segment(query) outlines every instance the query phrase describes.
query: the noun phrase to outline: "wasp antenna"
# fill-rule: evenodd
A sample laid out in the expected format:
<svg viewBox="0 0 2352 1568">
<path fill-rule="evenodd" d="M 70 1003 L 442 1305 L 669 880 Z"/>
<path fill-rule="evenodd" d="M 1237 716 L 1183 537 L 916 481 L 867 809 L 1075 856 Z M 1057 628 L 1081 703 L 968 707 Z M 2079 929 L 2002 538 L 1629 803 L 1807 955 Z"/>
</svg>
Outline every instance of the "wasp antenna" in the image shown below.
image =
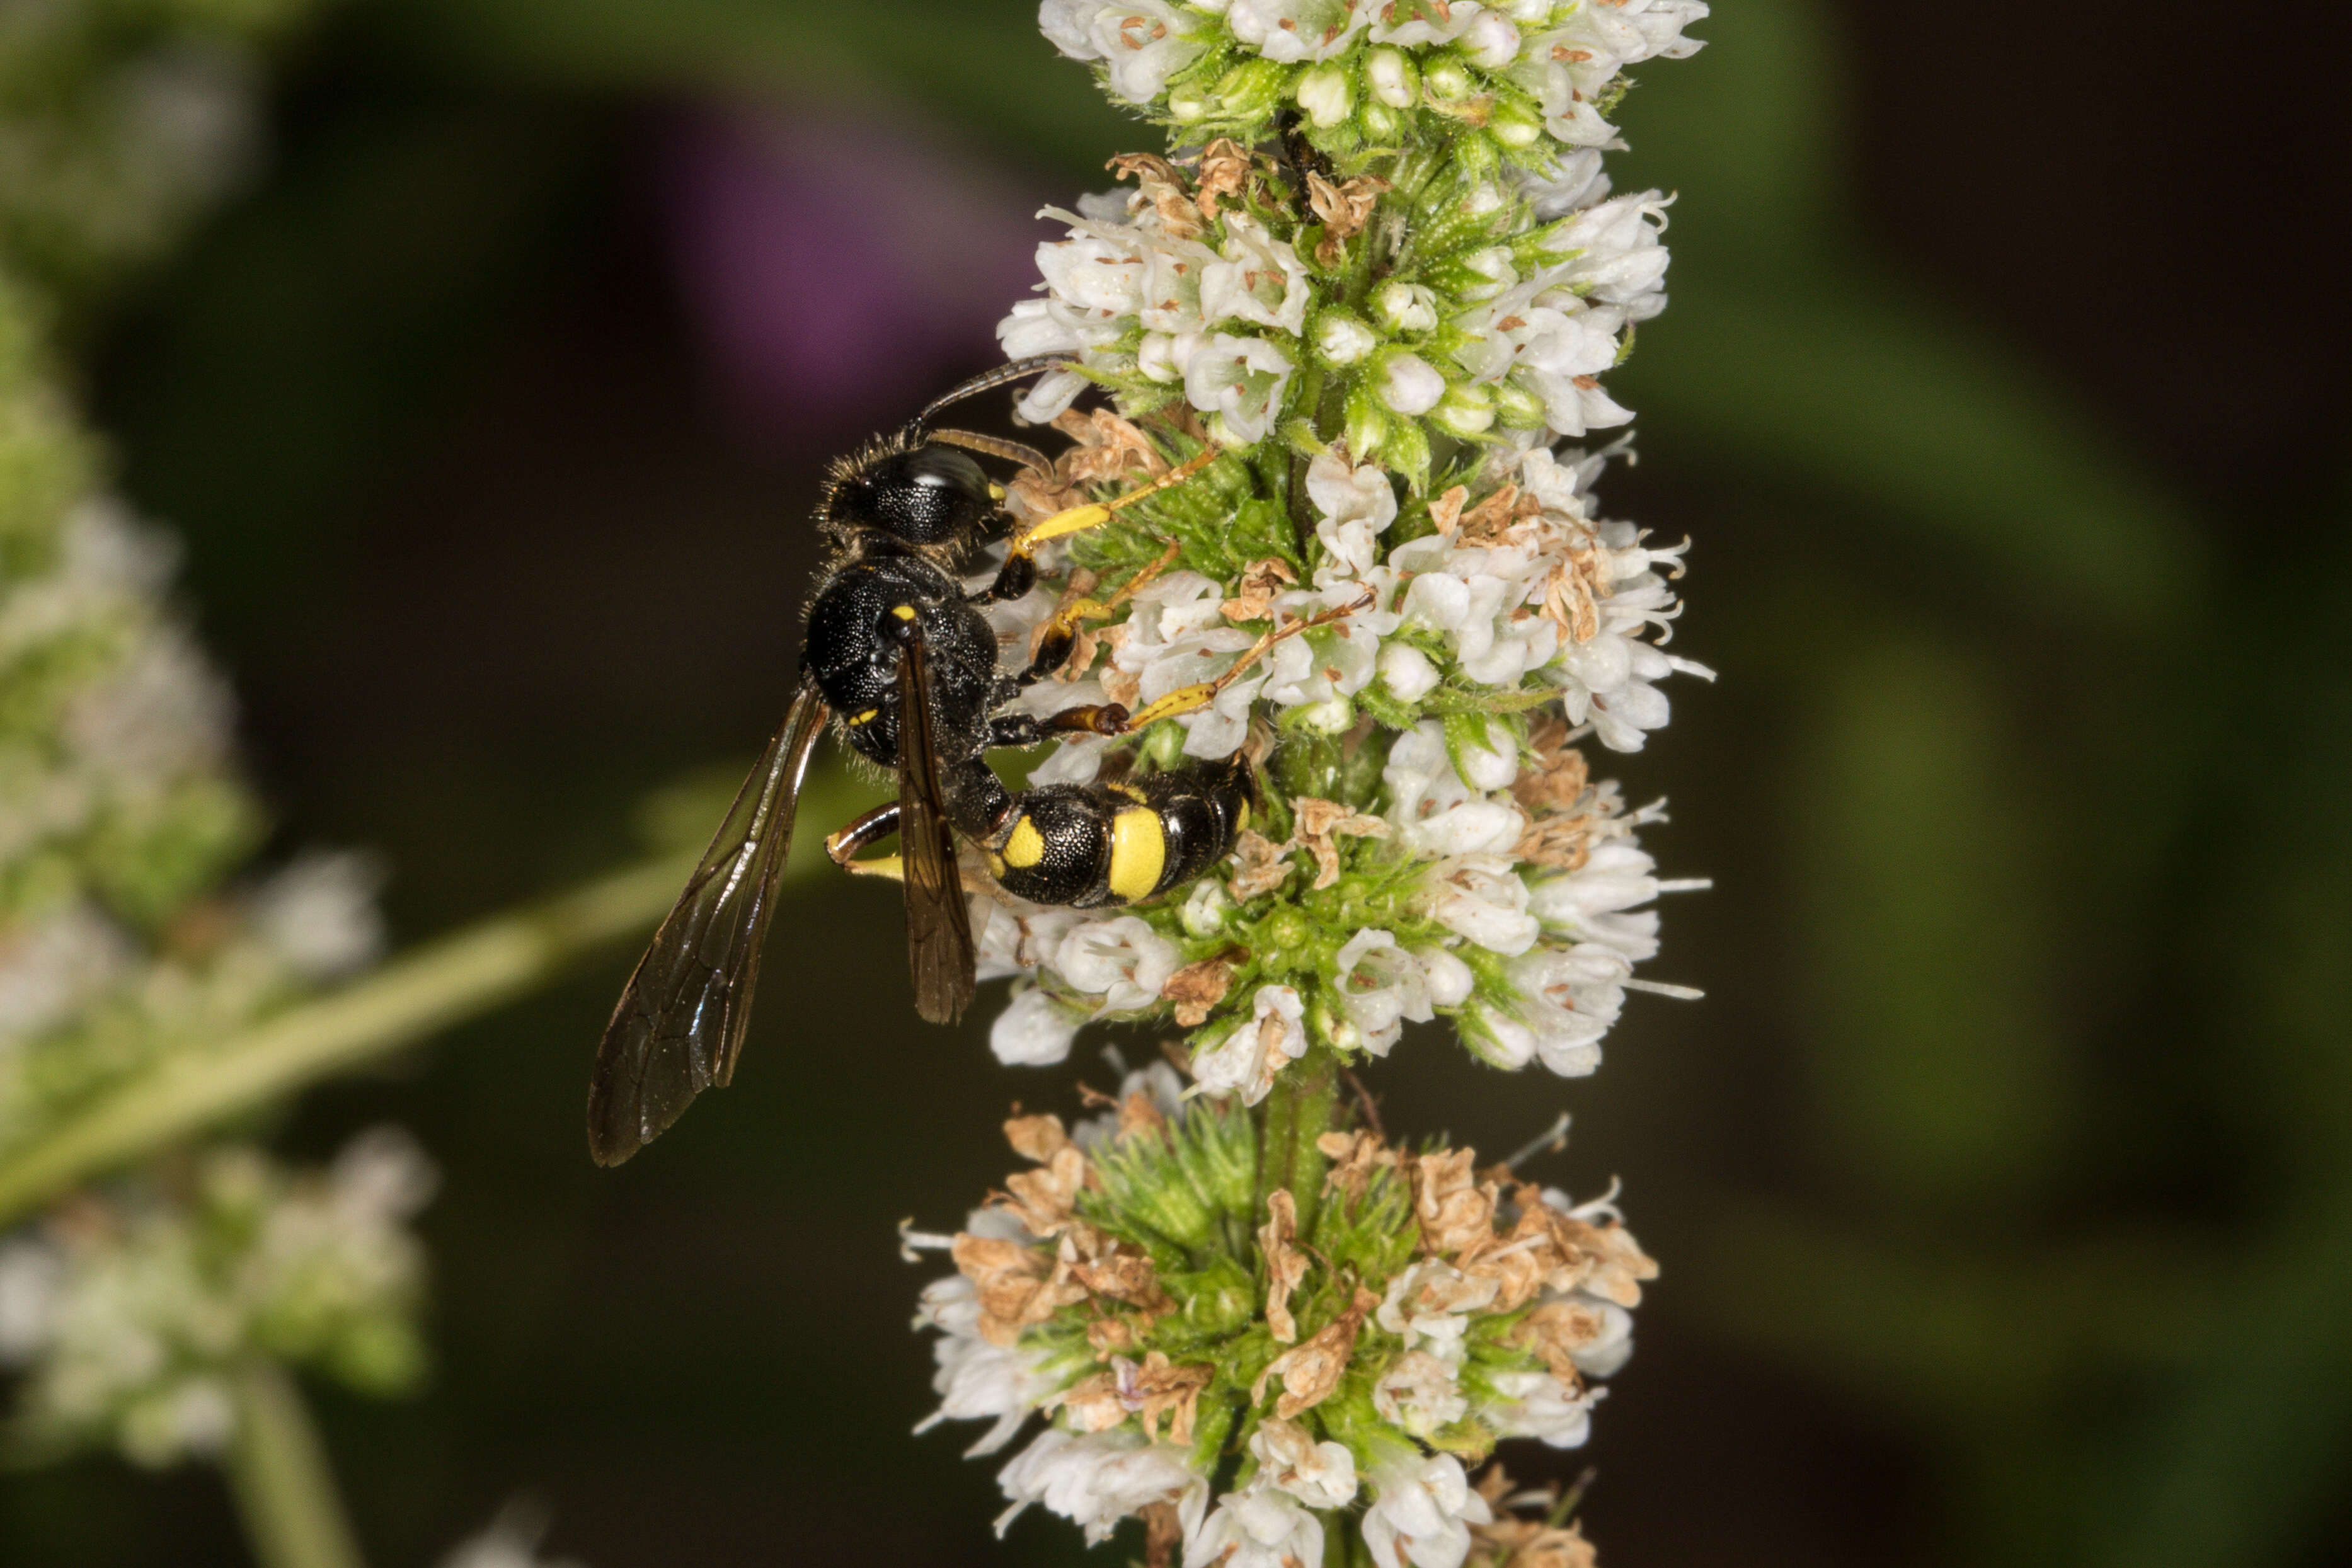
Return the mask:
<svg viewBox="0 0 2352 1568">
<path fill-rule="evenodd" d="M 1074 368 L 1076 361 L 1064 355 L 1044 355 L 1013 361 L 971 378 L 932 402 L 915 416 L 908 427 L 913 430 L 927 429 L 929 420 L 942 409 L 995 388 L 1052 370 Z"/>
<path fill-rule="evenodd" d="M 1035 448 L 1011 439 L 952 429 L 933 429 L 923 432 L 927 440 L 1014 461 L 1044 476 L 1051 472 L 1051 461 Z"/>
</svg>

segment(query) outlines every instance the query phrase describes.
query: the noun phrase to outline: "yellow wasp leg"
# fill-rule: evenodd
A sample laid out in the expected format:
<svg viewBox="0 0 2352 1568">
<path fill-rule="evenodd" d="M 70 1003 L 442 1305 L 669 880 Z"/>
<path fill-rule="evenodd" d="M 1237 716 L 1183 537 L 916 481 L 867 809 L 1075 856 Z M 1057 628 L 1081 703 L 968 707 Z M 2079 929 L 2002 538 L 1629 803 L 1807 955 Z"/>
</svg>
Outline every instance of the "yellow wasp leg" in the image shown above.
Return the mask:
<svg viewBox="0 0 2352 1568">
<path fill-rule="evenodd" d="M 1058 608 L 1032 644 L 1041 651 L 1053 649 L 1059 640 L 1074 640 L 1081 622 L 1108 615 L 1166 570 L 1181 553 L 1181 545 L 1171 541 L 1158 559 L 1141 570 L 1105 601 L 1082 597 Z"/>
<path fill-rule="evenodd" d="M 1129 716 L 1123 727 L 1129 732 L 1141 729 L 1160 720 L 1202 708 L 1281 641 L 1341 619 L 1370 605 L 1376 594 L 1369 589 L 1349 603 L 1308 618 L 1293 621 L 1261 636 L 1230 668 L 1210 681 L 1180 687 Z"/>
<path fill-rule="evenodd" d="M 1009 546 L 1012 555 L 1028 555 L 1038 542 L 1079 532 L 1108 523 L 1115 513 L 1159 491 L 1182 482 L 1214 461 L 1220 449 L 1212 445 L 1150 483 L 1104 503 L 1092 503 L 1056 513 L 1015 534 Z"/>
<path fill-rule="evenodd" d="M 895 854 L 869 859 L 851 859 L 839 862 L 845 871 L 856 875 L 878 876 L 900 882 L 904 881 L 903 857 Z"/>
</svg>

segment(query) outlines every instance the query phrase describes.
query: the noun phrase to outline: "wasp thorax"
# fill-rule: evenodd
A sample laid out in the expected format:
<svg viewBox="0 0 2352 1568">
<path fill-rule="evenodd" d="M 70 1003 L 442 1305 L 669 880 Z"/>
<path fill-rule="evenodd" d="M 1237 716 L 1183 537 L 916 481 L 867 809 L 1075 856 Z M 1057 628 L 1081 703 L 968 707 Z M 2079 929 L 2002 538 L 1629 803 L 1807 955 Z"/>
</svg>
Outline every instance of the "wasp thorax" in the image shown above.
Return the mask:
<svg viewBox="0 0 2352 1568">
<path fill-rule="evenodd" d="M 974 536 L 995 510 L 988 478 L 976 462 L 961 451 L 929 444 L 882 455 L 844 478 L 830 497 L 830 520 L 843 526 L 877 528 L 913 545 L 944 545 Z"/>
</svg>

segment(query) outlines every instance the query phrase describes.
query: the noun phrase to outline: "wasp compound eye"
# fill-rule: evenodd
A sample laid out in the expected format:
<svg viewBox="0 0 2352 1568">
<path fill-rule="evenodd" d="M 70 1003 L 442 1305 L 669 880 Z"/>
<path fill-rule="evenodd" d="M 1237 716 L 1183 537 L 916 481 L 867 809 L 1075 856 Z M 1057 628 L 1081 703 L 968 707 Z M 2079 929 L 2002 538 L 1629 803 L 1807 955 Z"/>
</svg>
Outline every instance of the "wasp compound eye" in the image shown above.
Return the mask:
<svg viewBox="0 0 2352 1568">
<path fill-rule="evenodd" d="M 994 509 L 989 482 L 977 463 L 961 452 L 943 446 L 926 445 L 879 458 L 845 486 L 835 499 L 836 521 L 877 528 L 915 545 L 948 544 L 974 536 Z"/>
</svg>

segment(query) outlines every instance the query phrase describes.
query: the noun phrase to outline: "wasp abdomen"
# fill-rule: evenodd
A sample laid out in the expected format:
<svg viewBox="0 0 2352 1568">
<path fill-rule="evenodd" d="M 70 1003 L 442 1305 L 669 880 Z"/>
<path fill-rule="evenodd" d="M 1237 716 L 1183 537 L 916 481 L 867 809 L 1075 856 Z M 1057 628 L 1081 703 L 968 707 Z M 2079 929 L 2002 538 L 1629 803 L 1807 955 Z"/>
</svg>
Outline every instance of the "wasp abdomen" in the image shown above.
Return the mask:
<svg viewBox="0 0 2352 1568">
<path fill-rule="evenodd" d="M 1008 892 L 1034 903 L 1085 907 L 1135 903 L 1189 883 L 1230 853 L 1249 819 L 1255 784 L 1246 764 L 1238 757 L 1227 762 L 1183 768 L 1108 786 L 1054 785 L 1021 793 L 987 844 L 992 869 Z"/>
</svg>

